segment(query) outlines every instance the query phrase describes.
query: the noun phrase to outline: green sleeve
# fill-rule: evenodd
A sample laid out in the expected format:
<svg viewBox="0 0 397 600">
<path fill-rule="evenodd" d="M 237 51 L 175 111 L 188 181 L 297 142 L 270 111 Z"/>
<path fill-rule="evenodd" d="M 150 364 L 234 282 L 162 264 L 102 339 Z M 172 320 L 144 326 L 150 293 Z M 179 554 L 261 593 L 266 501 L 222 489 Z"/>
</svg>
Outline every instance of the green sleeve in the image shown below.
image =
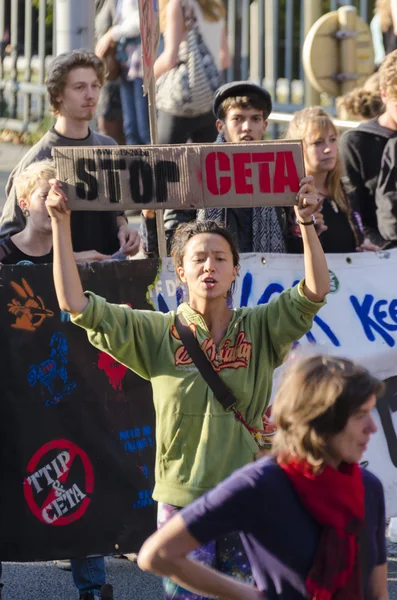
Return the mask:
<svg viewBox="0 0 397 600">
<path fill-rule="evenodd" d="M 155 311 L 133 310 L 129 306 L 108 303 L 105 299 L 90 292 L 86 292 L 89 302 L 84 311 L 79 315 L 71 319 L 73 323 L 87 330 L 88 339 L 93 346 L 109 354 L 116 360 L 129 368 L 145 379 L 150 379 L 153 367 L 159 361 L 159 350 L 165 335 L 169 334 L 169 325 L 172 318 L 171 313 L 165 314 Z"/>
<path fill-rule="evenodd" d="M 264 328 L 263 333 L 269 340 L 274 352 L 274 359 L 276 366 L 281 364 L 290 350 L 292 344 L 297 341 L 312 328 L 313 318 L 317 313 L 326 303 L 326 298 L 321 302 L 314 302 L 308 299 L 303 293 L 304 279 L 300 283 L 293 287 L 284 291 L 276 298 L 263 307 Z"/>
</svg>

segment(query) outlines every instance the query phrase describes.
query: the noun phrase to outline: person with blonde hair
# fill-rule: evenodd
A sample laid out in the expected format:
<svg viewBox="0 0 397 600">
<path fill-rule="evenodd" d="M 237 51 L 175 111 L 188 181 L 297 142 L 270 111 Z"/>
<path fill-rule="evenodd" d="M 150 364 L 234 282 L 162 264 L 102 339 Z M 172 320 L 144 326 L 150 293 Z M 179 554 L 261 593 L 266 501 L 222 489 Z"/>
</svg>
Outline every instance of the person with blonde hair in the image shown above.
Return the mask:
<svg viewBox="0 0 397 600">
<path fill-rule="evenodd" d="M 374 475 L 359 467 L 359 462 L 377 428 L 371 414 L 384 386 L 365 369 L 347 359 L 320 355 L 303 358 L 286 368 L 273 405 L 272 414 L 277 427 L 273 445 L 273 456 L 264 458 L 238 470 L 214 489 L 184 509 L 145 542 L 138 556 L 139 567 L 173 579 L 197 594 L 231 600 L 299 600 L 304 598 L 350 600 L 387 600 L 387 561 L 385 538 L 385 511 L 382 485 Z M 200 545 L 225 535 L 230 531 L 239 531 L 252 567 L 256 588 L 219 573 L 217 565 L 210 567 L 195 563 L 188 554 Z"/>
<path fill-rule="evenodd" d="M 355 88 L 350 92 L 336 99 L 336 105 L 338 113 L 338 117 L 343 120 L 354 120 L 365 121 L 379 116 L 384 110 L 384 105 L 381 96 L 379 86 L 379 73 L 375 72 L 365 82 L 363 86 Z"/>
<path fill-rule="evenodd" d="M 13 235 L 8 235 L 0 241 L 0 262 L 4 264 L 16 264 L 20 262 L 39 263 L 52 263 L 52 229 L 50 220 L 45 206 L 45 202 L 50 186 L 48 182 L 56 176 L 54 163 L 48 159 L 33 163 L 26 168 L 20 175 L 16 177 L 14 183 L 19 206 L 26 220 L 26 225 L 23 230 Z"/>
<path fill-rule="evenodd" d="M 219 85 L 220 72 L 228 67 L 231 61 L 227 43 L 225 17 L 226 11 L 222 0 L 162 0 L 160 4 L 160 19 L 161 29 L 164 36 L 164 49 L 154 64 L 154 76 L 157 82 L 158 92 L 166 74 L 181 63 L 186 63 L 187 76 L 189 72 L 189 61 L 195 60 L 192 54 L 192 49 L 188 42 L 188 28 L 197 27 L 199 38 L 200 52 L 205 54 L 206 72 L 209 67 L 208 62 L 212 59 L 214 69 L 208 75 L 209 80 L 214 86 L 213 93 Z M 159 144 L 182 144 L 190 141 L 200 143 L 215 141 L 217 134 L 214 115 L 212 113 L 212 96 L 208 103 L 208 107 L 197 107 L 193 97 L 187 114 L 183 115 L 181 111 L 164 108 L 160 100 L 158 102 L 158 118 Z M 195 95 L 195 90 L 181 90 L 183 97 L 179 100 L 185 100 L 185 93 Z M 199 86 L 201 82 L 195 82 Z"/>
<path fill-rule="evenodd" d="M 386 55 L 397 49 L 397 0 L 376 0 L 375 9 L 375 16 L 377 17 L 381 32 L 384 50 Z"/>
<path fill-rule="evenodd" d="M 378 249 L 383 248 L 387 245 L 387 241 L 380 233 L 376 211 L 376 202 L 375 197 L 382 160 L 383 153 L 389 140 L 397 136 L 397 112 L 396 108 L 397 88 L 397 49 L 385 57 L 379 69 L 379 87 L 384 110 L 379 116 L 362 123 L 355 129 L 348 130 L 341 136 L 340 145 L 340 150 L 345 174 L 348 180 L 348 193 L 352 209 L 360 215 L 365 237 Z"/>
<path fill-rule="evenodd" d="M 321 204 L 319 211 L 315 215 L 316 222 L 315 226 L 325 253 L 343 253 L 354 252 L 362 249 L 363 237 L 357 217 L 351 209 L 348 198 L 341 180 L 342 172 L 341 161 L 338 150 L 338 134 L 331 118 L 325 110 L 318 106 L 314 106 L 296 112 L 290 124 L 286 135 L 286 139 L 302 139 L 305 168 L 306 173 L 312 176 Z M 302 252 L 301 232 L 295 221 L 293 212 L 289 210 L 289 224 L 287 236 L 287 248 L 289 252 L 296 253 Z"/>
</svg>

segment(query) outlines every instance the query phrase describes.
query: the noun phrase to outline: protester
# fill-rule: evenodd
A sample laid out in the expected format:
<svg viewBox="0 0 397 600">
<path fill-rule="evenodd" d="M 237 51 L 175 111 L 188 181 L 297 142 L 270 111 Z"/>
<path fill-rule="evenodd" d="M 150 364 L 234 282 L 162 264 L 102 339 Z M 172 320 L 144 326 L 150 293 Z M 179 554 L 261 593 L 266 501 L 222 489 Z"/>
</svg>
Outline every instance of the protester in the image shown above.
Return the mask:
<svg viewBox="0 0 397 600">
<path fill-rule="evenodd" d="M 14 183 L 16 196 L 26 219 L 26 227 L 21 231 L 13 235 L 0 240 L 0 263 L 7 265 L 22 263 L 23 264 L 32 264 L 51 263 L 53 258 L 52 253 L 52 233 L 51 222 L 45 204 L 50 187 L 49 180 L 54 178 L 56 174 L 53 162 L 48 160 L 38 161 L 31 164 L 15 178 Z M 83 558 L 77 558 L 70 561 L 74 582 L 80 593 L 80 600 L 94 600 L 98 598 L 105 600 L 113 600 L 112 586 L 106 583 L 106 577 L 104 560 L 102 556 Z"/>
<path fill-rule="evenodd" d="M 163 0 L 160 4 L 160 25 L 164 38 L 164 49 L 154 64 L 154 75 L 158 85 L 158 127 L 160 144 L 182 144 L 188 141 L 200 143 L 213 142 L 216 136 L 215 120 L 211 110 L 211 93 L 208 105 L 203 108 L 195 102 L 196 97 L 200 101 L 199 89 L 194 89 L 194 85 L 203 87 L 204 83 L 203 79 L 195 81 L 190 71 L 195 60 L 213 61 L 215 72 L 210 75 L 208 69 L 202 73 L 204 79 L 207 73 L 209 78 L 218 78 L 213 92 L 219 84 L 219 73 L 230 66 L 231 60 L 227 42 L 225 15 L 226 11 L 222 0 Z M 164 107 L 161 100 L 161 87 L 164 83 L 164 75 L 170 71 L 180 68 L 186 70 L 186 89 L 176 89 L 175 82 L 169 84 L 173 87 L 171 94 L 166 91 L 168 106 Z M 188 43 L 188 29 L 194 26 L 192 20 L 196 23 L 200 37 L 199 44 Z M 183 112 L 184 100 L 187 95 L 192 95 L 186 116 Z M 175 104 L 171 105 L 172 93 L 182 96 L 176 99 Z M 207 56 L 203 59 L 203 51 Z M 196 59 L 194 53 L 198 54 Z"/>
<path fill-rule="evenodd" d="M 278 428 L 273 443 L 273 457 L 263 459 L 240 469 L 211 491 L 187 507 L 150 538 L 141 549 L 138 559 L 139 567 L 168 577 L 198 594 L 210 597 L 251 600 L 268 599 L 298 600 L 302 598 L 357 600 L 364 598 L 388 600 L 384 497 L 381 483 L 373 474 L 361 469 L 358 464 L 371 436 L 377 429 L 371 415 L 378 395 L 383 391 L 383 384 L 361 367 L 346 359 L 316 356 L 301 360 L 287 370 L 274 402 L 272 414 Z M 256 588 L 221 574 L 218 565 L 203 566 L 190 558 L 198 546 L 220 538 L 231 531 L 240 531 L 252 567 Z"/>
<path fill-rule="evenodd" d="M 351 209 L 348 198 L 341 180 L 341 162 L 338 150 L 338 138 L 337 131 L 329 115 L 320 107 L 316 106 L 303 109 L 296 112 L 290 124 L 286 135 L 286 139 L 302 139 L 306 175 L 312 176 L 321 204 L 319 211 L 315 214 L 316 222 L 315 227 L 325 253 L 348 253 L 364 249 L 363 242 L 363 235 L 360 229 L 359 219 Z M 294 253 L 300 253 L 303 249 L 300 227 L 296 223 L 294 212 L 292 208 L 289 212 L 290 221 L 287 245 L 288 251 Z"/>
<path fill-rule="evenodd" d="M 104 80 L 104 65 L 94 54 L 85 50 L 75 50 L 69 53 L 61 54 L 54 59 L 50 66 L 46 83 L 50 104 L 57 118 L 55 125 L 30 150 L 12 171 L 6 186 L 7 198 L 0 221 L 0 238 L 19 232 L 24 228 L 26 221 L 18 204 L 14 184 L 14 178 L 33 162 L 45 159 L 51 159 L 52 148 L 58 146 L 107 146 L 116 144 L 113 139 L 90 130 L 88 123 L 94 116 L 100 90 Z M 75 211 L 72 216 L 72 236 L 74 249 L 80 260 L 101 260 L 106 259 L 121 248 L 125 255 L 134 255 L 138 252 L 140 240 L 137 232 L 129 226 L 124 214 L 105 211 Z"/>
<path fill-rule="evenodd" d="M 349 181 L 348 193 L 352 209 L 360 214 L 365 237 L 373 244 L 379 248 L 385 247 L 386 242 L 379 231 L 376 213 L 375 195 L 381 164 L 383 151 L 389 139 L 397 135 L 397 118 L 395 100 L 397 93 L 397 49 L 384 58 L 379 70 L 379 83 L 382 100 L 385 106 L 385 110 L 380 116 L 361 124 L 355 129 L 348 130 L 341 137 L 340 150 L 345 172 Z"/>
<path fill-rule="evenodd" d="M 376 72 L 367 79 L 362 87 L 355 88 L 350 92 L 336 99 L 336 105 L 338 113 L 338 118 L 345 120 L 368 120 L 379 116 L 384 110 L 384 105 L 381 96 L 379 86 L 379 72 Z"/>
<path fill-rule="evenodd" d="M 241 252 L 285 252 L 284 232 L 286 224 L 285 211 L 282 207 L 272 207 L 247 208 L 209 209 L 202 211 L 180 210 L 164 210 L 164 222 L 168 252 L 171 244 L 172 236 L 178 224 L 194 220 L 197 216 L 201 219 L 213 219 L 224 222 L 231 233 Z M 270 94 L 263 88 L 251 82 L 240 81 L 226 84 L 218 89 L 214 98 L 213 107 L 218 133 L 218 142 L 241 143 L 261 141 L 265 135 L 272 106 Z M 143 250 L 150 257 L 157 256 L 157 237 L 154 211 L 144 211 L 141 230 Z"/>
<path fill-rule="evenodd" d="M 273 371 L 284 359 L 292 344 L 311 328 L 313 317 L 321 307 L 331 284 L 324 254 L 313 226 L 312 216 L 318 207 L 317 194 L 310 178 L 304 178 L 297 197 L 296 215 L 301 225 L 305 251 L 305 279 L 298 285 L 284 292 L 268 305 L 230 309 L 228 303 L 239 268 L 239 254 L 233 239 L 228 230 L 214 221 L 199 221 L 182 225 L 174 236 L 172 253 L 177 274 L 189 289 L 189 302 L 179 306 L 177 315 L 188 323 L 212 365 L 238 398 L 238 421 L 232 411 L 226 411 L 197 370 L 179 337 L 175 312 L 166 313 L 134 310 L 127 306 L 113 305 L 92 293 L 84 294 L 72 254 L 67 198 L 56 181 L 46 203 L 52 222 L 54 241 L 54 281 L 60 308 L 70 313 L 74 323 L 86 329 L 91 343 L 152 383 L 157 422 L 156 481 L 153 497 L 159 504 L 159 523 L 167 520 L 173 513 L 200 496 L 238 468 L 254 459 L 258 448 L 247 427 L 260 429 L 271 391 Z M 239 560 L 238 537 L 226 539 L 222 552 L 228 559 L 229 567 L 246 581 L 251 575 L 245 560 Z M 166 597 L 175 599 L 192 597 L 178 591 L 171 582 L 165 582 Z M 198 554 L 207 562 L 215 559 L 214 550 L 206 547 Z"/>
<path fill-rule="evenodd" d="M 95 51 L 98 57 L 103 58 L 110 47 L 116 43 L 116 54 L 121 66 L 120 91 L 123 116 L 125 141 L 127 145 L 143 145 L 150 144 L 150 134 L 147 97 L 143 95 L 142 50 L 142 42 L 140 34 L 140 25 L 138 0 L 117 0 L 116 12 L 113 26 L 98 40 Z"/>
<path fill-rule="evenodd" d="M 99 133 L 112 137 L 119 144 L 125 144 L 125 139 L 123 129 L 123 117 L 120 94 L 120 78 L 109 80 L 109 72 L 101 90 L 96 113 Z M 95 0 L 96 13 L 95 20 L 95 33 L 97 41 L 107 33 L 113 25 L 116 13 L 117 0 Z M 113 53 L 112 58 L 115 62 L 116 68 L 121 67 Z M 105 55 L 104 59 L 105 65 L 109 66 Z"/>
<path fill-rule="evenodd" d="M 397 0 L 376 0 L 375 13 L 379 18 L 379 23 L 382 34 L 383 47 L 386 55 L 397 49 Z"/>
</svg>

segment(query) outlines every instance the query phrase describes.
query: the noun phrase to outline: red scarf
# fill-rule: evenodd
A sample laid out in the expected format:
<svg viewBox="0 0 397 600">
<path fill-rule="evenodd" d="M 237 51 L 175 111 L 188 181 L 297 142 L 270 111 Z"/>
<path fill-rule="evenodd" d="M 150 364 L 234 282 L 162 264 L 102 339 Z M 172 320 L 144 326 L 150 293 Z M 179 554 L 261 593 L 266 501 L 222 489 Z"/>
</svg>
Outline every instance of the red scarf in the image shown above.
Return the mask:
<svg viewBox="0 0 397 600">
<path fill-rule="evenodd" d="M 306 581 L 307 591 L 314 600 L 362 600 L 359 554 L 359 547 L 357 541 L 357 533 L 363 524 L 365 512 L 364 489 L 361 470 L 358 464 L 342 464 L 339 470 L 328 466 L 318 475 L 313 474 L 312 467 L 305 461 L 293 459 L 279 463 L 290 479 L 299 497 L 306 508 L 324 528 L 311 571 Z"/>
</svg>

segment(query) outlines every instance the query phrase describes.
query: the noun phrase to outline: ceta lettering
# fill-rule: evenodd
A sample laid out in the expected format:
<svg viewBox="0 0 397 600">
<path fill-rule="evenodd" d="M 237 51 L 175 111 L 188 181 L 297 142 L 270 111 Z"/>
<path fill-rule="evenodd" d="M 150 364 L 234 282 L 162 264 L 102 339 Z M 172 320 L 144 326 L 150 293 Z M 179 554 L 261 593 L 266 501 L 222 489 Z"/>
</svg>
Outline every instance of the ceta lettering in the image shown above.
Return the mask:
<svg viewBox="0 0 397 600">
<path fill-rule="evenodd" d="M 42 516 L 44 521 L 49 524 L 53 523 L 61 517 L 69 512 L 83 500 L 87 496 L 80 489 L 77 484 L 74 484 L 71 489 L 66 490 L 62 495 L 55 499 L 42 509 Z"/>
<path fill-rule="evenodd" d="M 210 193 L 214 195 L 225 195 L 233 189 L 236 194 L 253 194 L 255 189 L 264 194 L 275 193 L 284 193 L 288 190 L 296 193 L 299 189 L 299 179 L 292 151 L 268 152 L 248 152 L 234 153 L 231 157 L 222 151 L 215 151 L 208 154 L 205 161 L 205 167 L 207 187 Z M 273 173 L 269 166 L 274 163 Z"/>
</svg>

